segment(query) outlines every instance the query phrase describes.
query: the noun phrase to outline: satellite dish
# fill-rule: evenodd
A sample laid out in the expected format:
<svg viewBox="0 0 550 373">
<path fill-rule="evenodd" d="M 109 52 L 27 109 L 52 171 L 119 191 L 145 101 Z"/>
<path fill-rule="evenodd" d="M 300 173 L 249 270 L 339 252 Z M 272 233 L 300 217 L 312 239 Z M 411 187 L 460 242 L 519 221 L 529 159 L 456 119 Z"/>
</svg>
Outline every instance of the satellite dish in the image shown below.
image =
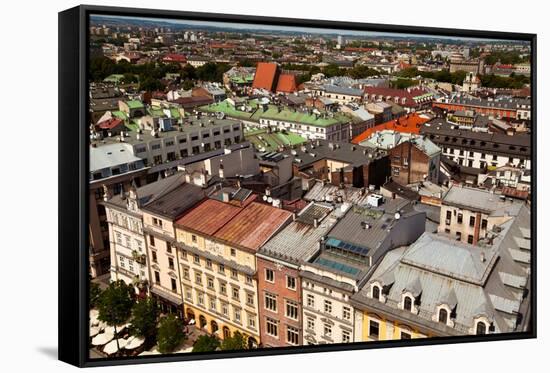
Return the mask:
<svg viewBox="0 0 550 373">
<path fill-rule="evenodd" d="M 401 215 L 399 212 L 396 212 L 394 216 L 395 219 L 398 220 L 400 219 Z"/>
<path fill-rule="evenodd" d="M 221 120 L 224 119 L 225 115 L 226 114 L 222 112 L 218 112 L 216 115 L 217 119 Z"/>
<path fill-rule="evenodd" d="M 268 203 L 272 203 L 273 201 L 272 197 L 268 197 L 267 200 Z"/>
<path fill-rule="evenodd" d="M 267 201 L 268 197 L 265 195 L 262 197 L 263 201 Z"/>
</svg>

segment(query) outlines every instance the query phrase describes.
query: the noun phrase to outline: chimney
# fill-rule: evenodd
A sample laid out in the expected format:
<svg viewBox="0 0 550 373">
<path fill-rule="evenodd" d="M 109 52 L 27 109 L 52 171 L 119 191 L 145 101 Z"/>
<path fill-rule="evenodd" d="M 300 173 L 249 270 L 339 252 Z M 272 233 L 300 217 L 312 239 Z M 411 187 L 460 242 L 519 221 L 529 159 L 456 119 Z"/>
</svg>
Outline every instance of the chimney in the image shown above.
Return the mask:
<svg viewBox="0 0 550 373">
<path fill-rule="evenodd" d="M 313 224 L 314 222 L 314 227 L 317 228 L 319 224 L 319 222 L 317 218 L 314 218 Z"/>
<path fill-rule="evenodd" d="M 224 179 L 224 167 L 223 162 L 224 161 L 220 160 L 219 169 L 219 177 L 223 179 Z"/>
<path fill-rule="evenodd" d="M 486 260 L 486 258 L 484 252 L 481 252 L 480 255 L 480 260 L 483 264 Z"/>
<path fill-rule="evenodd" d="M 230 200 L 230 193 L 228 192 L 222 192 L 222 201 L 225 202 L 229 202 Z"/>
</svg>

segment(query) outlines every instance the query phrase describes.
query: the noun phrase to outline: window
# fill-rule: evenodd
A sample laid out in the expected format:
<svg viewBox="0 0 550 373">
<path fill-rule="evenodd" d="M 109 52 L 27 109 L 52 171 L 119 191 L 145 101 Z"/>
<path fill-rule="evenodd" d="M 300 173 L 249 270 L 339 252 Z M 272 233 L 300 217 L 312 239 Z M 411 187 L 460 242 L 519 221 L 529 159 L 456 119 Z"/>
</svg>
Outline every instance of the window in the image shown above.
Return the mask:
<svg viewBox="0 0 550 373">
<path fill-rule="evenodd" d="M 196 235 L 192 235 L 191 238 L 192 242 L 195 243 L 197 242 L 197 236 Z"/>
<path fill-rule="evenodd" d="M 227 317 L 228 315 L 228 304 L 226 303 L 222 303 L 221 308 L 222 314 Z"/>
<path fill-rule="evenodd" d="M 467 241 L 469 244 L 473 244 L 474 239 L 473 235 L 468 235 Z"/>
<path fill-rule="evenodd" d="M 440 323 L 442 323 L 447 324 L 448 320 L 448 313 L 446 309 L 442 308 L 439 311 L 438 319 Z"/>
<path fill-rule="evenodd" d="M 342 316 L 344 320 L 350 320 L 351 318 L 351 309 L 349 307 L 345 306 L 344 305 Z"/>
<path fill-rule="evenodd" d="M 274 282 L 274 273 L 272 269 L 265 268 L 265 280 L 269 282 Z"/>
<path fill-rule="evenodd" d="M 234 269 L 232 269 L 231 272 L 231 277 L 234 279 L 238 279 L 238 271 Z"/>
<path fill-rule="evenodd" d="M 204 294 L 199 292 L 198 294 L 197 292 L 197 303 L 200 305 L 204 305 Z"/>
<path fill-rule="evenodd" d="M 187 252 L 185 250 L 181 250 L 181 259 L 186 260 L 187 260 Z"/>
<path fill-rule="evenodd" d="M 155 225 L 162 228 L 162 221 L 161 219 L 153 218 L 152 217 L 153 225 Z"/>
<path fill-rule="evenodd" d="M 482 219 L 481 228 L 482 229 L 487 229 L 487 227 L 488 223 L 486 219 Z"/>
<path fill-rule="evenodd" d="M 351 342 L 351 333 L 347 330 L 343 330 L 342 333 L 342 343 L 347 343 Z"/>
<path fill-rule="evenodd" d="M 379 337 L 379 323 L 373 320 L 370 320 L 369 325 L 369 337 L 376 339 L 380 338 Z"/>
<path fill-rule="evenodd" d="M 460 241 L 461 239 L 461 234 L 463 233 L 459 232 L 456 232 L 456 240 Z"/>
<path fill-rule="evenodd" d="M 328 300 L 325 300 L 324 303 L 324 312 L 327 313 L 331 313 L 332 311 L 332 302 Z"/>
<path fill-rule="evenodd" d="M 296 302 L 287 300 L 286 303 L 286 317 L 296 320 L 298 319 L 298 305 Z"/>
<path fill-rule="evenodd" d="M 380 287 L 376 285 L 374 285 L 372 289 L 372 298 L 378 300 L 380 299 Z"/>
<path fill-rule="evenodd" d="M 173 270 L 174 268 L 174 262 L 173 258 L 168 258 L 168 264 L 169 268 Z"/>
<path fill-rule="evenodd" d="M 478 321 L 476 325 L 476 334 L 478 335 L 482 335 L 487 334 L 487 327 L 485 323 L 481 321 Z"/>
<path fill-rule="evenodd" d="M 248 275 L 246 277 L 246 284 L 251 285 L 252 285 L 253 281 L 253 280 L 252 276 Z"/>
<path fill-rule="evenodd" d="M 206 259 L 206 267 L 210 269 L 212 268 L 212 261 L 210 259 Z"/>
<path fill-rule="evenodd" d="M 119 256 L 119 262 L 121 267 L 124 268 L 125 268 L 125 258 L 123 256 Z"/>
<path fill-rule="evenodd" d="M 403 309 L 408 311 L 412 311 L 412 298 L 409 296 L 405 296 L 403 304 Z"/>
<path fill-rule="evenodd" d="M 266 333 L 272 336 L 277 337 L 278 335 L 278 328 L 277 321 L 269 318 L 266 318 Z"/>
<path fill-rule="evenodd" d="M 452 214 L 450 210 L 446 212 L 446 222 L 445 222 L 448 226 L 450 223 L 450 221 Z"/>
<path fill-rule="evenodd" d="M 315 307 L 315 299 L 314 295 L 310 294 L 308 294 L 307 297 L 307 306 L 312 308 Z"/>
<path fill-rule="evenodd" d="M 457 218 L 457 223 L 461 224 L 463 221 L 463 215 L 462 213 L 458 213 Z"/>
<path fill-rule="evenodd" d="M 315 328 L 315 319 L 313 317 L 309 317 L 308 315 L 307 320 L 307 329 L 312 330 L 316 329 Z"/>
<path fill-rule="evenodd" d="M 234 310 L 234 320 L 239 323 L 241 322 L 241 310 L 236 308 Z"/>
<path fill-rule="evenodd" d="M 235 300 L 239 300 L 239 289 L 236 287 L 232 287 L 232 298 Z"/>
<path fill-rule="evenodd" d="M 411 339 L 411 334 L 403 331 L 402 330 L 400 334 L 401 338 L 402 339 Z"/>
<path fill-rule="evenodd" d="M 296 288 L 296 279 L 295 277 L 287 276 L 287 288 L 293 290 L 297 289 Z"/>
<path fill-rule="evenodd" d="M 209 306 L 210 310 L 215 311 L 216 311 L 217 307 L 216 306 L 216 299 L 212 297 L 209 297 Z"/>
<path fill-rule="evenodd" d="M 218 272 L 221 274 L 225 274 L 225 269 L 224 264 L 219 264 L 218 267 Z"/>
<path fill-rule="evenodd" d="M 155 245 L 155 240 L 154 236 L 150 235 L 149 234 L 149 239 L 150 245 L 154 247 Z"/>
<path fill-rule="evenodd" d="M 276 296 L 270 293 L 266 293 L 265 296 L 265 308 L 271 311 L 276 312 L 277 312 L 277 305 Z"/>
<path fill-rule="evenodd" d="M 294 327 L 288 326 L 287 327 L 287 342 L 290 344 L 297 345 L 298 343 L 299 336 L 298 329 Z"/>
<path fill-rule="evenodd" d="M 183 278 L 189 280 L 190 276 L 189 278 L 189 269 L 184 267 L 183 268 Z"/>
<path fill-rule="evenodd" d="M 473 216 L 471 216 L 469 221 L 469 225 L 470 227 L 474 227 L 475 225 L 475 217 Z"/>
<path fill-rule="evenodd" d="M 195 282 L 200 285 L 201 283 L 202 285 L 202 274 L 200 272 L 196 272 L 195 275 Z"/>
<path fill-rule="evenodd" d="M 156 284 L 160 284 L 160 273 L 157 271 L 154 272 L 155 282 Z"/>
<path fill-rule="evenodd" d="M 187 288 L 185 290 L 185 294 L 186 300 L 191 301 L 192 299 L 192 293 L 191 289 Z"/>
<path fill-rule="evenodd" d="M 199 255 L 195 254 L 194 255 L 194 263 L 199 264 L 200 264 L 200 259 Z"/>
<path fill-rule="evenodd" d="M 208 288 L 213 290 L 214 288 L 214 279 L 212 277 L 208 277 L 207 280 L 207 286 Z"/>
<path fill-rule="evenodd" d="M 249 314 L 247 314 L 248 322 L 248 326 L 249 328 L 254 329 L 256 328 L 255 317 L 253 315 Z"/>
<path fill-rule="evenodd" d="M 231 256 L 234 257 L 236 256 L 236 249 L 232 248 L 231 247 L 230 252 Z"/>
<path fill-rule="evenodd" d="M 177 287 L 176 280 L 172 278 L 171 279 L 171 288 L 173 292 L 176 292 L 177 291 Z"/>
<path fill-rule="evenodd" d="M 254 295 L 251 293 L 247 293 L 246 296 L 246 301 L 247 305 L 253 306 L 254 304 Z"/>
<path fill-rule="evenodd" d="M 323 332 L 325 337 L 331 337 L 332 335 L 332 326 L 330 324 L 326 324 L 325 322 Z"/>
<path fill-rule="evenodd" d="M 225 295 L 227 293 L 226 284 L 225 282 L 220 282 L 222 281 L 219 282 L 220 288 L 220 293 Z"/>
</svg>

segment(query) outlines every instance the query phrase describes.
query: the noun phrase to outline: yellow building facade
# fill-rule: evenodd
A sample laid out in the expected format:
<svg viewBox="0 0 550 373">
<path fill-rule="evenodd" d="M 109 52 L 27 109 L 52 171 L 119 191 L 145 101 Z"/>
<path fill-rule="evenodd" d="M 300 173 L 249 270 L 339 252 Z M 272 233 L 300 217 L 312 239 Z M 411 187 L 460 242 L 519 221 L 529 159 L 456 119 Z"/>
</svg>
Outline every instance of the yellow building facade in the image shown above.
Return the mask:
<svg viewBox="0 0 550 373">
<path fill-rule="evenodd" d="M 373 311 L 357 309 L 355 315 L 356 330 L 355 341 L 360 342 L 388 340 L 413 339 L 430 337 L 429 333 L 420 330 L 403 321 Z"/>
<path fill-rule="evenodd" d="M 251 345 L 257 345 L 260 341 L 258 325 L 257 282 L 254 275 L 256 271 L 255 255 L 235 247 L 219 242 L 211 237 L 207 237 L 196 232 L 177 227 L 176 236 L 181 277 L 181 284 L 184 300 L 184 314 L 187 319 L 194 319 L 198 327 L 223 339 L 233 335 L 237 331 L 244 335 Z"/>
</svg>

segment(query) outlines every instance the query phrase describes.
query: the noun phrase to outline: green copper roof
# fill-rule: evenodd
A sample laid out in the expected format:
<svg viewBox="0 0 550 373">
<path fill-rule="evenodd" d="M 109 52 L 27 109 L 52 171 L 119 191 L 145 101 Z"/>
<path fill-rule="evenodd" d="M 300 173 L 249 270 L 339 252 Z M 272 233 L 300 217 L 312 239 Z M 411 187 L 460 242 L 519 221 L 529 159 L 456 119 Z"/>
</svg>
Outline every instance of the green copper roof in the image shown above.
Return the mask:
<svg viewBox="0 0 550 373">
<path fill-rule="evenodd" d="M 126 101 L 126 103 L 130 109 L 132 109 L 143 108 L 144 106 L 142 102 L 138 100 L 128 100 L 130 101 Z"/>
</svg>

